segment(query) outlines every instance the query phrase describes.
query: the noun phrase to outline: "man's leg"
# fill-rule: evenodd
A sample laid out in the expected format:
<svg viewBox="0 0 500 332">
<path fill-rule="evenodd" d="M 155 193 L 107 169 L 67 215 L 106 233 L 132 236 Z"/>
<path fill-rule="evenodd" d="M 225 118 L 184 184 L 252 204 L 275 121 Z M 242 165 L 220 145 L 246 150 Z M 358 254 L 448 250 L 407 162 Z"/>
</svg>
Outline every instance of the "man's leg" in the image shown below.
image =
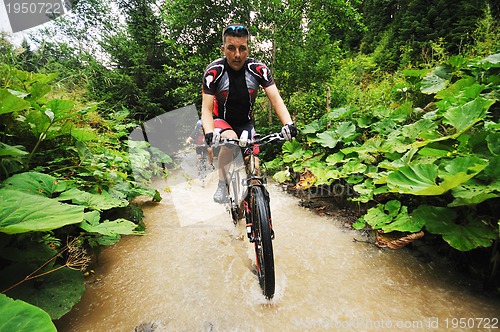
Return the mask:
<svg viewBox="0 0 500 332">
<path fill-rule="evenodd" d="M 236 145 L 225 145 L 220 148 L 218 160 L 219 174 L 219 182 L 216 189 L 214 196 L 214 201 L 217 203 L 224 203 L 227 198 L 226 173 L 227 166 L 233 161 L 236 149 L 240 148 Z M 238 138 L 238 135 L 236 133 L 226 121 L 218 119 L 217 118 L 214 122 L 216 128 L 221 129 L 221 138 Z"/>
</svg>

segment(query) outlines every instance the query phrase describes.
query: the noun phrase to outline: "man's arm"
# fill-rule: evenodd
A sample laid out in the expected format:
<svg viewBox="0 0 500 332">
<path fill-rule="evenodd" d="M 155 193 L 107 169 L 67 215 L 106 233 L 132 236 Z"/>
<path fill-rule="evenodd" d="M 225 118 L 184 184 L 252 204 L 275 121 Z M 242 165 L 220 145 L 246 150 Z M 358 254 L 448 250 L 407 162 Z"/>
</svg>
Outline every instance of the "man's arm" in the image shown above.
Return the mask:
<svg viewBox="0 0 500 332">
<path fill-rule="evenodd" d="M 265 89 L 266 94 L 270 101 L 272 106 L 283 125 L 289 124 L 293 123 L 293 122 L 284 102 L 275 84 L 274 84 L 266 88 Z"/>
<path fill-rule="evenodd" d="M 213 110 L 214 106 L 214 96 L 208 94 L 202 93 L 202 114 L 201 116 L 203 128 L 206 134 L 207 133 L 212 133 L 214 130 Z"/>
</svg>

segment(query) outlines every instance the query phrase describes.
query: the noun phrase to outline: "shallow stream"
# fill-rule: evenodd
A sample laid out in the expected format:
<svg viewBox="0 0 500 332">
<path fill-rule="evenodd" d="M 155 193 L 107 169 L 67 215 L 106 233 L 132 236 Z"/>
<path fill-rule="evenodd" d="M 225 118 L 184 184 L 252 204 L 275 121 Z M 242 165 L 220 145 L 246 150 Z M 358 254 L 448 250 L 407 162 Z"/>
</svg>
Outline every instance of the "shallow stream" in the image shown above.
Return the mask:
<svg viewBox="0 0 500 332">
<path fill-rule="evenodd" d="M 379 249 L 371 244 L 352 241 L 361 238 L 358 232 L 342 229 L 339 221 L 319 216 L 298 205 L 298 200 L 269 183 L 275 239 L 276 295 L 270 302 L 264 298 L 253 270 L 253 250 L 246 237 L 242 223 L 235 227 L 223 207 L 212 202 L 216 179 L 213 173 L 204 189 L 197 180 L 178 179 L 177 184 L 160 180 L 155 184 L 165 198 L 160 203 L 143 202 L 148 235 L 127 237 L 115 245 L 104 250 L 99 259 L 99 264 L 80 303 L 58 323 L 59 331 L 319 331 L 331 330 L 352 331 L 477 331 L 500 330 L 500 302 L 489 300 L 471 291 L 466 281 L 442 264 L 425 262 L 403 250 Z"/>
</svg>

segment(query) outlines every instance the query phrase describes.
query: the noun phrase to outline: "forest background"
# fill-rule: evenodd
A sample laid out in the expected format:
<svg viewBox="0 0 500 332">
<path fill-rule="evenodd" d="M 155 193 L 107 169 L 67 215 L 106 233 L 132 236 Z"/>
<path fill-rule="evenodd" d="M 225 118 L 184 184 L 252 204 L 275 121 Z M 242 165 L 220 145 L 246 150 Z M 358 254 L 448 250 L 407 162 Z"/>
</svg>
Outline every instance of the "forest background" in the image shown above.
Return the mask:
<svg viewBox="0 0 500 332">
<path fill-rule="evenodd" d="M 395 245 L 421 236 L 434 244 L 437 251 L 459 259 L 468 271 L 484 281 L 485 288 L 499 292 L 500 181 L 500 135 L 498 98 L 500 77 L 499 8 L 497 1 L 477 0 L 445 1 L 356 0 L 302 1 L 125 1 L 85 0 L 74 2 L 72 12 L 53 21 L 17 46 L 5 34 L 0 41 L 0 203 L 0 305 L 22 321 L 22 311 L 29 311 L 28 322 L 39 330 L 53 330 L 52 320 L 60 318 L 80 299 L 91 256 L 126 235 L 144 233 L 140 208 L 130 203 L 135 196 L 148 195 L 158 202 L 162 196 L 146 184 L 154 175 L 168 176 L 160 165 L 175 165 L 170 156 L 141 144 L 127 145 L 127 135 L 145 121 L 183 106 L 201 103 L 201 75 L 207 64 L 220 56 L 221 32 L 227 23 L 240 22 L 251 30 L 251 56 L 268 63 L 286 103 L 301 133 L 296 141 L 284 144 L 282 150 L 265 150 L 262 155 L 277 181 L 288 183 L 303 194 L 330 192 L 331 200 L 348 202 L 360 213 L 353 228 L 373 230 L 378 236 L 378 244 Z M 262 94 L 256 106 L 256 122 L 261 134 L 281 128 Z M 130 164 L 141 164 L 141 175 L 146 183 L 137 181 Z"/>
</svg>

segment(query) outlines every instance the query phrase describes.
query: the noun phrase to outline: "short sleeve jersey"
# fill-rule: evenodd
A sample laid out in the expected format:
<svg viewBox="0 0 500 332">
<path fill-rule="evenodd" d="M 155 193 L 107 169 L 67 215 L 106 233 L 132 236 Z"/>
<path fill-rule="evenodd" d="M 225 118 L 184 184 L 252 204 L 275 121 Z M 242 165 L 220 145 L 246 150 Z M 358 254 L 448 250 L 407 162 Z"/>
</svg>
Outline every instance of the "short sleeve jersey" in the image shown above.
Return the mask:
<svg viewBox="0 0 500 332">
<path fill-rule="evenodd" d="M 203 93 L 214 96 L 214 118 L 218 118 L 223 119 L 231 125 L 237 126 L 245 124 L 253 120 L 253 106 L 258 92 L 259 86 L 266 88 L 274 84 L 274 80 L 268 67 L 262 63 L 252 58 L 247 59 L 242 69 L 238 71 L 233 70 L 228 64 L 225 57 L 213 61 L 206 69 L 203 76 Z"/>
</svg>

